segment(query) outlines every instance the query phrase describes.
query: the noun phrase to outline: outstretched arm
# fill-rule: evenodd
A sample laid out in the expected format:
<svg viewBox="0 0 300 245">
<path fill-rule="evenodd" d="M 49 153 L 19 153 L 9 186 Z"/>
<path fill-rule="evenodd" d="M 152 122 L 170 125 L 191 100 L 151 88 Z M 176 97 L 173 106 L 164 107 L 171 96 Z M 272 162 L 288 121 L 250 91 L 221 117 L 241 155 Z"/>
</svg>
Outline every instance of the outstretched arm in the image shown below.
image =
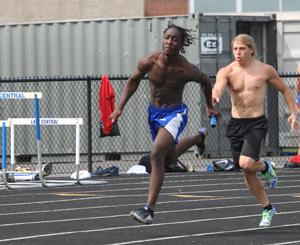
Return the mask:
<svg viewBox="0 0 300 245">
<path fill-rule="evenodd" d="M 228 70 L 230 68 L 228 68 L 224 67 L 226 68 L 221 68 L 217 74 L 216 79 L 216 81 L 212 91 L 212 101 L 215 105 L 219 104 L 222 96 L 224 92 L 226 85 L 227 87 L 228 80 L 227 76 Z"/>
<path fill-rule="evenodd" d="M 141 80 L 147 71 L 146 68 L 145 60 L 143 59 L 141 60 L 140 60 L 136 68 L 127 81 L 124 89 L 121 95 L 118 105 L 114 111 L 110 116 L 110 120 L 111 119 L 113 123 L 116 122 L 121 115 L 124 108 L 126 104 L 131 97 L 135 92 L 137 89 L 139 85 Z"/>
</svg>

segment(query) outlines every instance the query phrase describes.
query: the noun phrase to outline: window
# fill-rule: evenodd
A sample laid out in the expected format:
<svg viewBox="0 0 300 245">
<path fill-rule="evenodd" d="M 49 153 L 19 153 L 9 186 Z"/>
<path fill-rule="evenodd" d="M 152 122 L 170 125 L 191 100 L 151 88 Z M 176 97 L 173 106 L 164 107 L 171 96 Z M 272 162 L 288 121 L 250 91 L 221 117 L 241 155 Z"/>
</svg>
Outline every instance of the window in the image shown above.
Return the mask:
<svg viewBox="0 0 300 245">
<path fill-rule="evenodd" d="M 279 11 L 279 0 L 250 0 L 252 1 L 247 0 L 243 0 L 242 7 L 242 11 L 245 12 L 252 12 L 261 11 L 272 12 Z M 294 0 L 296 1 L 298 0 Z"/>
<path fill-rule="evenodd" d="M 298 0 L 282 0 L 282 11 L 300 11 L 300 1 Z"/>
<path fill-rule="evenodd" d="M 236 0 L 194 0 L 194 6 L 195 12 L 235 12 L 236 10 Z M 222 1 L 222 4 L 219 3 Z"/>
</svg>

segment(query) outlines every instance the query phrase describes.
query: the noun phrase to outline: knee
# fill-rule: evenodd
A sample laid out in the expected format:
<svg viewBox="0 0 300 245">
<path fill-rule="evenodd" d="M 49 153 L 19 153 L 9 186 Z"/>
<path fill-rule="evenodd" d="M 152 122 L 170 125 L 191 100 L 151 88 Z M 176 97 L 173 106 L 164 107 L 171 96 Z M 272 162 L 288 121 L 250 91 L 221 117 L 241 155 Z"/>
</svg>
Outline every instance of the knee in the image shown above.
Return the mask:
<svg viewBox="0 0 300 245">
<path fill-rule="evenodd" d="M 242 169 L 246 172 L 252 172 L 254 168 L 255 160 L 254 160 L 250 158 L 242 158 L 241 160 L 240 158 L 239 164 Z"/>
<path fill-rule="evenodd" d="M 164 156 L 160 151 L 153 149 L 152 150 L 150 153 L 150 158 L 151 164 L 157 165 L 158 166 L 162 165 L 164 162 Z"/>
</svg>

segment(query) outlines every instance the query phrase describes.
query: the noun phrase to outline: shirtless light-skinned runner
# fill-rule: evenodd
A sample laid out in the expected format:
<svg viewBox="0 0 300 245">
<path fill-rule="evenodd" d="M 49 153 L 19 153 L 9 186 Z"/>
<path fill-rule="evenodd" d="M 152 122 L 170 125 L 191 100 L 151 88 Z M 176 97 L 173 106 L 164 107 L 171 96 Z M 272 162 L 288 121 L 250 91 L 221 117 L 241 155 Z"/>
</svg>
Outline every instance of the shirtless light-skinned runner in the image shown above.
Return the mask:
<svg viewBox="0 0 300 245">
<path fill-rule="evenodd" d="M 263 185 L 256 172 L 262 172 L 263 177 L 267 182 L 270 188 L 275 188 L 277 184 L 277 176 L 270 162 L 260 160 L 260 150 L 262 143 L 266 136 L 268 128 L 268 121 L 265 115 L 265 97 L 268 83 L 282 93 L 284 99 L 291 113 L 288 118 L 288 122 L 293 129 L 297 128 L 296 113 L 294 101 L 291 90 L 283 81 L 273 67 L 258 60 L 255 56 L 256 49 L 254 41 L 252 37 L 246 34 L 240 34 L 233 39 L 232 44 L 232 50 L 235 60 L 227 66 L 220 69 L 217 75 L 212 95 L 213 103 L 218 104 L 225 89 L 228 89 L 231 99 L 231 118 L 228 124 L 226 133 L 230 140 L 234 163 L 242 168 L 245 181 L 249 189 L 263 208 L 262 219 L 259 226 L 270 226 L 273 215 L 276 213 L 275 207 L 271 204 L 268 198 Z"/>
</svg>

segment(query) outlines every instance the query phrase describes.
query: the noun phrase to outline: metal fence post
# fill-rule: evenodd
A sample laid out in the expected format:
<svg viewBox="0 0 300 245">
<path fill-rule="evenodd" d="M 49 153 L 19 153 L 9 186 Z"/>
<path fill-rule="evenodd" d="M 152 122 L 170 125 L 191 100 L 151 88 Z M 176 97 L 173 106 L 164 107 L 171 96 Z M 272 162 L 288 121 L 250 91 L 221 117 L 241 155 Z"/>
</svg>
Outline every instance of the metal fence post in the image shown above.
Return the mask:
<svg viewBox="0 0 300 245">
<path fill-rule="evenodd" d="M 91 172 L 92 172 L 92 117 L 91 100 L 91 79 L 88 75 L 87 82 L 87 115 L 88 133 L 88 171 Z"/>
</svg>

